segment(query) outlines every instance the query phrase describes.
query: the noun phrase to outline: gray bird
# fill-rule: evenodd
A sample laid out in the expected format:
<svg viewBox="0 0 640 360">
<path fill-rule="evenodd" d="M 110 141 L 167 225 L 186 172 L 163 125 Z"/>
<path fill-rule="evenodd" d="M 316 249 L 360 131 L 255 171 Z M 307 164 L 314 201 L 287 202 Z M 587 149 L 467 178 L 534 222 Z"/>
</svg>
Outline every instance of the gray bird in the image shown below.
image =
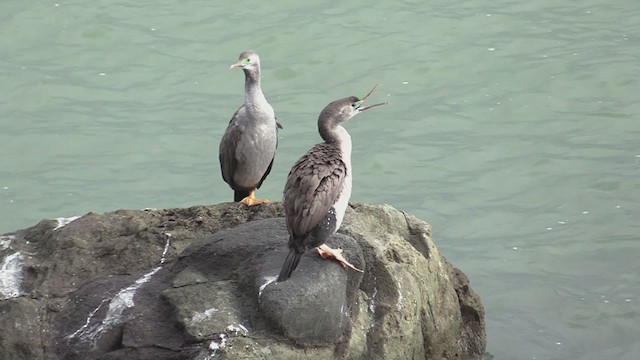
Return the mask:
<svg viewBox="0 0 640 360">
<path fill-rule="evenodd" d="M 324 108 L 318 117 L 318 130 L 324 142 L 314 146 L 294 164 L 289 174 L 284 190 L 284 204 L 286 223 L 289 234 L 289 244 L 290 251 L 284 263 L 278 278 L 278 282 L 287 280 L 295 269 L 303 253 L 314 246 L 322 258 L 334 258 L 344 265 L 361 272 L 341 255 L 342 249 L 332 249 L 324 243 L 340 228 L 351 194 L 352 184 L 351 149 L 352 149 L 351 137 L 342 124 L 359 113 L 385 103 L 363 106 L 364 102 L 375 89 L 375 87 L 361 100 L 354 96 L 348 97 L 333 101 Z"/>
<path fill-rule="evenodd" d="M 258 189 L 271 171 L 278 142 L 278 128 L 283 128 L 276 120 L 273 108 L 267 101 L 260 87 L 261 78 L 260 73 L 260 57 L 252 51 L 244 51 L 239 56 L 239 60 L 230 66 L 230 69 L 238 67 L 243 69 L 245 76 L 245 101 L 233 115 L 221 140 L 219 148 L 219 158 L 223 180 L 234 190 L 234 201 L 243 203 L 250 206 L 271 202 L 266 199 L 256 199 L 254 190 Z"/>
</svg>

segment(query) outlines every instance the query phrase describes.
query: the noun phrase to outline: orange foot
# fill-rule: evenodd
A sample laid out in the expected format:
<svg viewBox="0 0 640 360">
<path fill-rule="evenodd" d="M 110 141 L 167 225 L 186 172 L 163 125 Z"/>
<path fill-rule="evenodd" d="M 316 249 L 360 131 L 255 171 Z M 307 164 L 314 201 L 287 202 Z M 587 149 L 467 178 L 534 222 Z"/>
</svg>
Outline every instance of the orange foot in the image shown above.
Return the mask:
<svg viewBox="0 0 640 360">
<path fill-rule="evenodd" d="M 248 206 L 253 206 L 262 204 L 267 203 L 271 203 L 271 201 L 267 199 L 257 199 L 255 196 L 255 191 L 251 191 L 251 192 L 248 197 L 243 198 L 240 202 L 243 203 Z"/>
<path fill-rule="evenodd" d="M 323 244 L 316 248 L 319 254 L 322 258 L 327 259 L 333 258 L 339 262 L 345 267 L 348 267 L 354 270 L 360 272 L 364 271 L 357 268 L 346 260 L 342 254 L 343 250 L 341 249 L 331 249 L 327 244 Z"/>
</svg>

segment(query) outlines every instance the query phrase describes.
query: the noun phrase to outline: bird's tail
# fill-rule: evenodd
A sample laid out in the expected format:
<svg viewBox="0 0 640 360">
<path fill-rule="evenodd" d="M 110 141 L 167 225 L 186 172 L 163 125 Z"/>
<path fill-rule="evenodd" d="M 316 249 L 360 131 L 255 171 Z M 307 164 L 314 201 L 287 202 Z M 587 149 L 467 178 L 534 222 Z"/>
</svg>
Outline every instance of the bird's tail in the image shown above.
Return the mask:
<svg viewBox="0 0 640 360">
<path fill-rule="evenodd" d="M 288 255 L 285 260 L 278 278 L 276 282 L 281 282 L 286 280 L 290 277 L 292 273 L 296 268 L 300 260 L 302 253 L 297 252 L 295 249 L 291 249 Z"/>
<path fill-rule="evenodd" d="M 244 190 L 234 190 L 234 202 L 238 202 L 250 195 L 250 191 Z"/>
</svg>

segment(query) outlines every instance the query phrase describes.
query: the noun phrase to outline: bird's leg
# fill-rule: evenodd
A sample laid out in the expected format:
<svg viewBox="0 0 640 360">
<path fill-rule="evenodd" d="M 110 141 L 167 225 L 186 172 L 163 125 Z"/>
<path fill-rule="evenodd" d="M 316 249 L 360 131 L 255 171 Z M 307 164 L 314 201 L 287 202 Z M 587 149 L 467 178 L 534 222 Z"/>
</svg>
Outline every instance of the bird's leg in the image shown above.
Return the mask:
<svg viewBox="0 0 640 360">
<path fill-rule="evenodd" d="M 333 258 L 339 262 L 345 267 L 348 267 L 354 270 L 360 272 L 364 271 L 357 268 L 346 260 L 342 254 L 343 250 L 341 249 L 331 249 L 327 244 L 322 244 L 316 248 L 320 256 L 324 259 L 328 259 Z"/>
<path fill-rule="evenodd" d="M 255 196 L 255 190 L 252 190 L 249 195 L 241 200 L 240 202 L 243 203 L 248 206 L 252 206 L 259 205 L 265 203 L 271 203 L 271 201 L 267 199 L 257 199 Z"/>
</svg>

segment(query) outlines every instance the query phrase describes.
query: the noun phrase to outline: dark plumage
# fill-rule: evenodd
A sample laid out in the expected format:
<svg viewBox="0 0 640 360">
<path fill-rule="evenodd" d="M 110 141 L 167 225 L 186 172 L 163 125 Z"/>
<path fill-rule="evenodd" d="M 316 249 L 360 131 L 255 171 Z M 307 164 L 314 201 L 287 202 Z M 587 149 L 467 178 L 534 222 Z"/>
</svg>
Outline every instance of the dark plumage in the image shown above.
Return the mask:
<svg viewBox="0 0 640 360">
<path fill-rule="evenodd" d="M 317 247 L 320 255 L 326 258 L 334 257 L 344 265 L 357 270 L 340 255 L 341 250 L 330 249 L 325 243 L 340 227 L 351 193 L 351 137 L 342 124 L 360 112 L 382 104 L 361 106 L 373 90 L 361 100 L 354 96 L 343 98 L 332 102 L 323 109 L 318 120 L 318 130 L 324 142 L 314 146 L 294 164 L 288 176 L 284 191 L 284 205 L 287 228 L 289 233 L 289 245 L 290 251 L 283 265 L 277 281 L 283 281 L 288 279 L 297 266 L 302 254 L 311 248 Z"/>
<path fill-rule="evenodd" d="M 241 67 L 245 75 L 245 101 L 233 115 L 221 140 L 219 150 L 219 155 L 222 177 L 234 191 L 234 201 L 240 201 L 250 206 L 270 201 L 255 198 L 254 191 L 259 188 L 271 171 L 277 146 L 277 130 L 282 127 L 277 123 L 273 109 L 264 96 L 260 86 L 260 60 L 257 54 L 246 50 L 240 54 L 238 62 L 234 63 L 230 68 Z"/>
</svg>

